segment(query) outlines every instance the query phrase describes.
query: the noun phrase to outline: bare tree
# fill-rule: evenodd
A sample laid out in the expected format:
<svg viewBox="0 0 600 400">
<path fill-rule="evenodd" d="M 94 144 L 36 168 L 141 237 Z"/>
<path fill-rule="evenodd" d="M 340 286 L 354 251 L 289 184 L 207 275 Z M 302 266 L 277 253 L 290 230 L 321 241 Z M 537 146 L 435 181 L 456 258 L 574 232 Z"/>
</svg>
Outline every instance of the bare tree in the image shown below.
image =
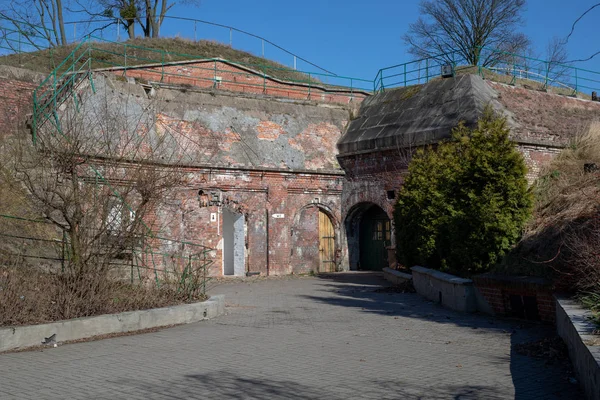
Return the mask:
<svg viewBox="0 0 600 400">
<path fill-rule="evenodd" d="M 83 13 L 92 19 L 115 18 L 117 23 L 121 24 L 126 30 L 130 39 L 135 38 L 135 25 L 139 24 L 144 37 L 159 37 L 161 27 L 169 11 L 177 4 L 177 0 L 75 0 L 79 8 L 71 10 L 76 13 Z M 200 0 L 182 0 L 181 3 L 196 6 L 200 5 Z"/>
<path fill-rule="evenodd" d="M 14 168 L 17 180 L 26 188 L 31 200 L 38 211 L 67 234 L 68 250 L 67 269 L 71 277 L 80 280 L 90 276 L 102 278 L 107 276 L 115 259 L 123 258 L 123 254 L 130 254 L 133 247 L 147 246 L 143 238 L 149 236 L 151 224 L 147 218 L 165 199 L 167 193 L 182 183 L 184 175 L 171 165 L 177 164 L 182 152 L 168 136 L 155 135 L 154 116 L 149 107 L 142 108 L 127 96 L 116 97 L 89 95 L 68 102 L 56 120 L 42 121 L 38 127 L 37 144 L 33 145 L 26 135 L 20 135 L 15 150 Z"/>
<path fill-rule="evenodd" d="M 63 0 L 17 0 L 10 2 L 5 8 L 1 10 L 1 15 L 6 22 L 11 26 L 7 27 L 13 29 L 20 34 L 20 39 L 24 40 L 36 48 L 52 47 L 66 45 L 67 43 L 64 18 L 63 13 L 64 9 Z"/>
<path fill-rule="evenodd" d="M 120 24 L 127 32 L 130 39 L 135 38 L 135 25 L 142 22 L 141 18 L 142 14 L 142 0 L 74 0 L 76 6 L 69 9 L 73 14 L 83 14 L 91 21 L 105 20 L 108 19 L 108 23 L 97 27 L 94 31 L 102 30 L 111 25 Z"/>
<path fill-rule="evenodd" d="M 462 59 L 469 64 L 486 66 L 493 65 L 499 57 L 499 53 L 483 51 L 483 48 L 494 49 L 514 53 L 522 52 L 530 45 L 527 37 L 517 31 L 517 27 L 522 23 L 521 15 L 524 10 L 525 0 L 422 0 L 420 6 L 421 17 L 414 23 L 409 26 L 409 32 L 402 37 L 409 48 L 409 52 L 418 57 L 423 58 L 446 54 L 440 57 L 446 61 L 454 61 L 453 55 L 456 59 Z"/>
<path fill-rule="evenodd" d="M 568 77 L 570 68 L 567 64 L 568 54 L 566 47 L 566 42 L 557 37 L 553 37 L 548 43 L 546 50 L 547 71 L 548 79 L 553 82 L 561 82 Z"/>
</svg>

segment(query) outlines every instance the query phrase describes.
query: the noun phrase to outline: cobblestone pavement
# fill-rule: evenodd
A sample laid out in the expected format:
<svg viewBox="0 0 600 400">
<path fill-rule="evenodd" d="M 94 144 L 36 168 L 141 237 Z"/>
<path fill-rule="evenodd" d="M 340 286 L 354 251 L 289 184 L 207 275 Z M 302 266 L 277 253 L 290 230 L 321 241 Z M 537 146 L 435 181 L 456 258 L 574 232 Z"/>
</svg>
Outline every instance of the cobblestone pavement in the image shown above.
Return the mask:
<svg viewBox="0 0 600 400">
<path fill-rule="evenodd" d="M 553 334 L 550 327 L 455 313 L 423 300 L 417 294 L 375 293 L 375 289 L 385 284 L 378 275 L 355 273 L 325 277 L 293 278 L 212 284 L 211 293 L 225 293 L 228 306 L 227 315 L 211 320 L 140 335 L 120 337 L 93 342 L 70 344 L 44 350 L 0 355 L 0 399 L 271 399 L 275 398 L 304 399 L 577 399 L 582 397 L 577 386 L 569 383 L 567 365 L 551 363 L 515 354 L 513 345 Z"/>
</svg>

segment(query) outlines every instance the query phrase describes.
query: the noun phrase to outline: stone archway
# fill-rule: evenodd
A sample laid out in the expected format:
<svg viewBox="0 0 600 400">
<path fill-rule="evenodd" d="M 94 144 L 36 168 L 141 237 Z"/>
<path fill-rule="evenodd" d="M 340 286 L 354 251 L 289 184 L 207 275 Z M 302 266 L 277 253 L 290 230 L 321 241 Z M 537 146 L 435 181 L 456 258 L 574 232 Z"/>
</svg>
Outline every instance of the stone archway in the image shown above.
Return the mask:
<svg viewBox="0 0 600 400">
<path fill-rule="evenodd" d="M 391 220 L 385 211 L 376 204 L 366 202 L 355 205 L 348 214 L 345 221 L 346 235 L 350 270 L 380 270 L 388 265 L 387 254 L 387 247 L 391 245 L 392 241 Z"/>
<path fill-rule="evenodd" d="M 336 272 L 338 263 L 338 244 L 339 238 L 337 224 L 329 209 L 320 204 L 309 204 L 299 210 L 295 217 L 291 230 L 290 272 L 297 273 L 324 272 Z"/>
</svg>

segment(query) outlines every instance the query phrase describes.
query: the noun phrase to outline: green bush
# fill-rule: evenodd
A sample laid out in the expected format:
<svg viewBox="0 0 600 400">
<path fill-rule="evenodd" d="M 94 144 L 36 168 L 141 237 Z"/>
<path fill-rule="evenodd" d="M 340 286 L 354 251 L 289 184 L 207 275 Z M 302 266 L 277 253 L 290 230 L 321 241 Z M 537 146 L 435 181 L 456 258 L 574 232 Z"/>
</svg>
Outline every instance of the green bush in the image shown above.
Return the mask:
<svg viewBox="0 0 600 400">
<path fill-rule="evenodd" d="M 405 182 L 395 209 L 395 222 L 399 260 L 406 266 L 421 265 L 465 276 L 488 270 L 519 239 L 524 225 L 531 213 L 533 201 L 525 176 L 526 167 L 522 157 L 509 137 L 509 131 L 505 119 L 497 116 L 488 108 L 472 130 L 461 123 L 453 131 L 451 140 L 440 144 L 435 148 L 431 147 L 417 151 L 409 167 L 409 174 Z"/>
</svg>

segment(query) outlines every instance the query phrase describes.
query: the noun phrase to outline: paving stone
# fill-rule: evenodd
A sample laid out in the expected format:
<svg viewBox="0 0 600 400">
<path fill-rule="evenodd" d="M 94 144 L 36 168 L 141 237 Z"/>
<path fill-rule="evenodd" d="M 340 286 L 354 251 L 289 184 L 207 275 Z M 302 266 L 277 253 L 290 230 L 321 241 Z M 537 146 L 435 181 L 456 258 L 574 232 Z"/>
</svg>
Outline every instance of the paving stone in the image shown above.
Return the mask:
<svg viewBox="0 0 600 400">
<path fill-rule="evenodd" d="M 209 293 L 226 295 L 227 314 L 216 319 L 145 334 L 61 346 L 45 350 L 0 355 L 0 399 L 188 399 L 254 399 L 277 398 L 300 399 L 555 399 L 581 399 L 579 389 L 568 382 L 568 366 L 560 363 L 548 365 L 543 361 L 516 354 L 513 345 L 553 334 L 551 326 L 492 319 L 488 316 L 459 314 L 424 300 L 415 294 L 375 293 L 375 289 L 386 284 L 378 274 L 349 273 L 322 277 L 277 279 L 213 284 Z"/>
</svg>

